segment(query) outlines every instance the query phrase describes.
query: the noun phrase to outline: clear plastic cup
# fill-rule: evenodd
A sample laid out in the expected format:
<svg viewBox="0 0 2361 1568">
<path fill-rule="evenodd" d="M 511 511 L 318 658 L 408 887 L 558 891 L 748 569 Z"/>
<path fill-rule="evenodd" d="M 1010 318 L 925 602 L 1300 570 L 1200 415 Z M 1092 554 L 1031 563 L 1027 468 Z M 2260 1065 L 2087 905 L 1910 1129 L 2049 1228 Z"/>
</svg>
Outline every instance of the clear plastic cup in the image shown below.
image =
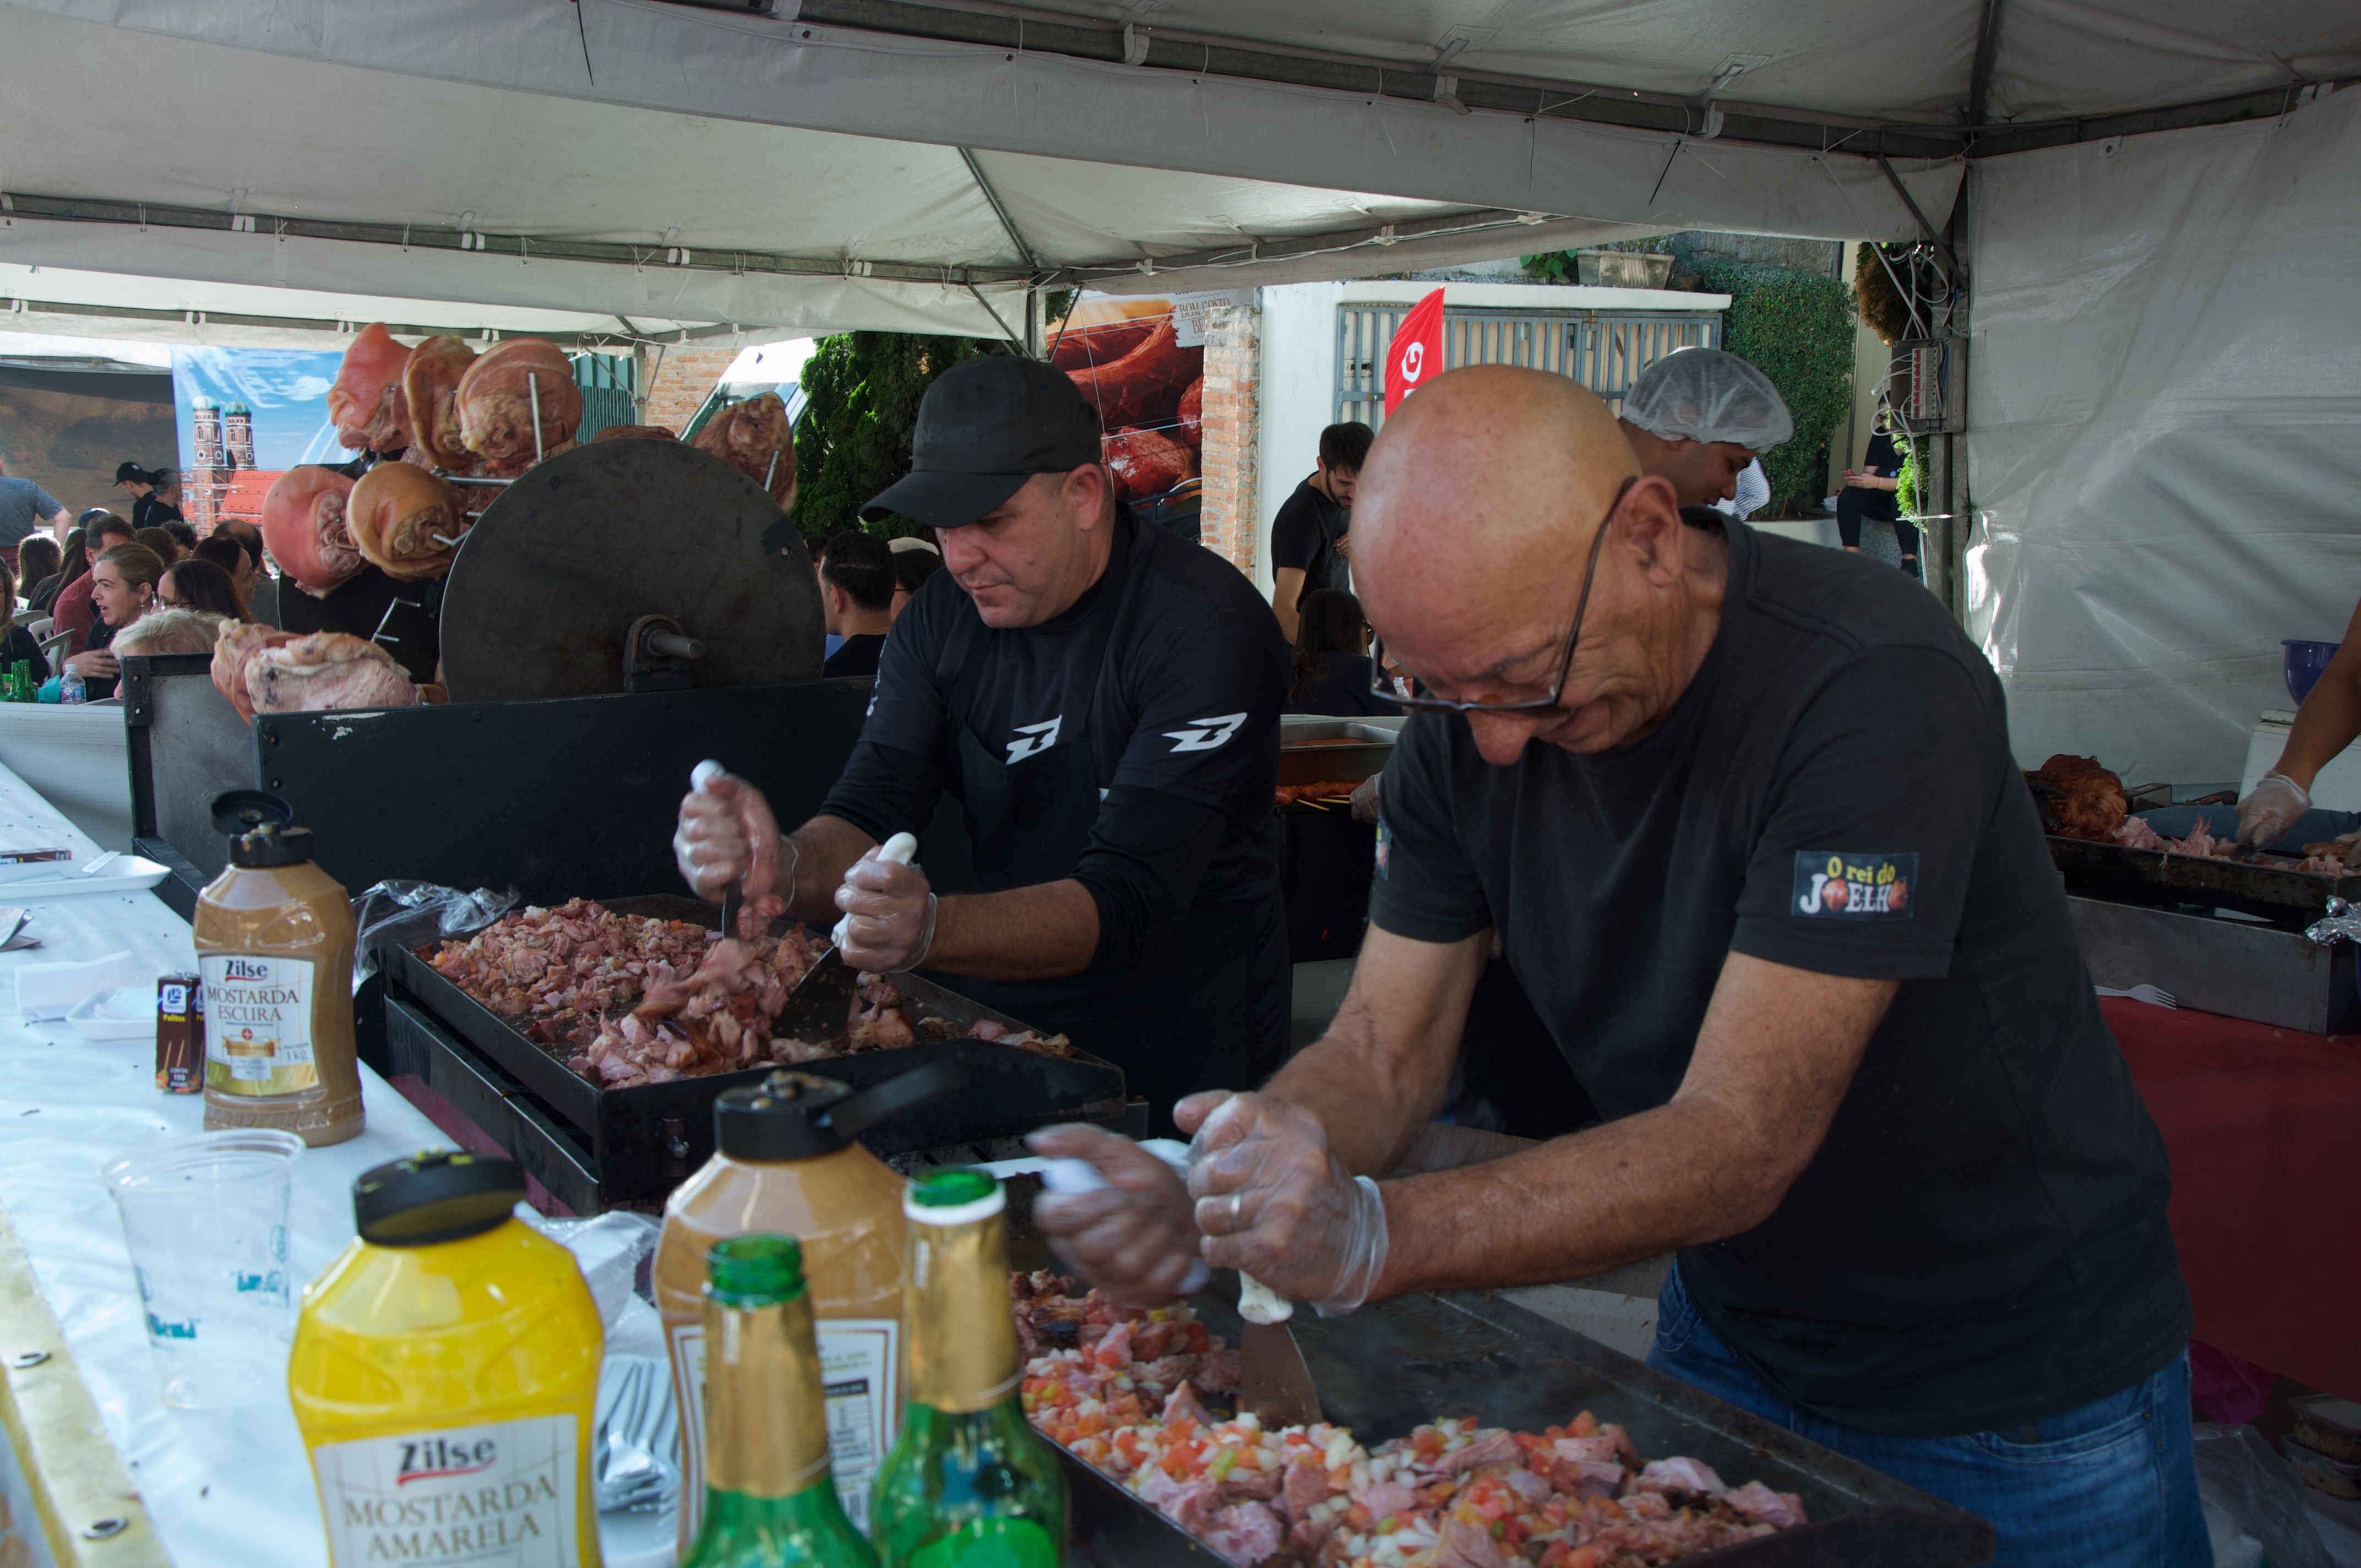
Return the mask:
<svg viewBox="0 0 2361 1568">
<path fill-rule="evenodd" d="M 273 1129 L 236 1129 L 175 1138 L 106 1164 L 99 1174 L 117 1206 L 138 1283 L 144 1318 L 166 1403 L 185 1408 L 220 1408 L 243 1404 L 283 1393 L 291 1332 L 287 1228 L 291 1168 L 305 1147 L 299 1135 Z"/>
</svg>

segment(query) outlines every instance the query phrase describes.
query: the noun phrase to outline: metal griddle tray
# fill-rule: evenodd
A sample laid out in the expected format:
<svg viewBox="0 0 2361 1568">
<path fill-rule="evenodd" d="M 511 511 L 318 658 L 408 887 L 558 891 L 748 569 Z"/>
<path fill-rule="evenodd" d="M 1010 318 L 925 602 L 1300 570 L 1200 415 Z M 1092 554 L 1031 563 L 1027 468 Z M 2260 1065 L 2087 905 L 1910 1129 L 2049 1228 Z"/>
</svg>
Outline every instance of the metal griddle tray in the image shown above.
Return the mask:
<svg viewBox="0 0 2361 1568">
<path fill-rule="evenodd" d="M 511 1075 L 558 1116 L 590 1135 L 607 1200 L 661 1195 L 713 1153 L 713 1102 L 726 1089 L 758 1081 L 773 1066 L 620 1089 L 597 1088 L 409 950 L 390 943 L 379 955 L 385 973 L 434 1018 Z M 963 1038 L 825 1058 L 799 1068 L 863 1089 L 945 1056 L 957 1055 L 972 1076 L 966 1088 L 890 1118 L 862 1135 L 861 1142 L 879 1156 L 1013 1135 L 1054 1121 L 1108 1118 L 1122 1113 L 1126 1092 L 1122 1069 L 1085 1052 L 1063 1058 L 992 1042 Z M 987 1018 L 1016 1030 L 1031 1026 L 903 970 L 889 979 L 925 1012 L 968 1027 Z M 684 897 L 657 895 L 598 901 L 618 915 L 676 919 L 717 929 L 719 907 Z"/>
<path fill-rule="evenodd" d="M 1986 1521 L 1740 1409 L 1488 1292 L 1455 1291 L 1395 1299 L 1329 1321 L 1300 1313 L 1292 1324 L 1330 1418 L 1371 1447 L 1439 1417 L 1476 1416 L 1485 1424 L 1536 1432 L 1588 1409 L 1599 1420 L 1622 1422 L 1643 1459 L 1686 1455 L 1708 1464 L 1731 1486 L 1753 1480 L 1802 1497 L 1810 1523 L 1681 1562 L 1717 1568 L 1778 1568 L 1804 1564 L 1874 1564 L 1878 1568 L 1966 1568 L 1991 1559 L 1994 1537 Z M 1069 1475 L 1073 1542 L 1102 1568 L 1216 1568 L 1224 1560 L 1107 1476 L 1060 1449 Z M 1213 1289 L 1191 1300 L 1210 1330 L 1237 1343 L 1235 1276 L 1224 1274 Z"/>
<path fill-rule="evenodd" d="M 2290 862 L 2236 861 L 2180 855 L 2051 835 L 2047 842 L 2070 893 L 2121 902 L 2154 905 L 2194 904 L 2231 908 L 2295 929 L 2321 917 L 2330 896 L 2361 902 L 2361 875 L 2338 878 L 2293 871 Z"/>
</svg>

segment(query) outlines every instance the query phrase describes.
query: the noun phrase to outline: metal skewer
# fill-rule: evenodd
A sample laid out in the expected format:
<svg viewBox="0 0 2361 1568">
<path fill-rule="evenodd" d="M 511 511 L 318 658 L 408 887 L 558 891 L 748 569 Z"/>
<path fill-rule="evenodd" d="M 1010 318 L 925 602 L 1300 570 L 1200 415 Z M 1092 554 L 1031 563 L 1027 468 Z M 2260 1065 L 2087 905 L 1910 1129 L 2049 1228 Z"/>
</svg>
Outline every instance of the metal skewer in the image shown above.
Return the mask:
<svg viewBox="0 0 2361 1568">
<path fill-rule="evenodd" d="M 533 430 L 537 465 L 544 460 L 540 410 L 537 388 L 537 374 L 528 371 L 529 397 L 533 421 Z"/>
<path fill-rule="evenodd" d="M 514 478 L 468 476 L 444 475 L 445 481 L 454 485 L 464 485 L 484 487 L 508 487 L 515 482 Z"/>
<path fill-rule="evenodd" d="M 770 492 L 780 454 L 775 449 L 771 455 L 763 484 L 763 488 L 766 493 Z"/>
</svg>

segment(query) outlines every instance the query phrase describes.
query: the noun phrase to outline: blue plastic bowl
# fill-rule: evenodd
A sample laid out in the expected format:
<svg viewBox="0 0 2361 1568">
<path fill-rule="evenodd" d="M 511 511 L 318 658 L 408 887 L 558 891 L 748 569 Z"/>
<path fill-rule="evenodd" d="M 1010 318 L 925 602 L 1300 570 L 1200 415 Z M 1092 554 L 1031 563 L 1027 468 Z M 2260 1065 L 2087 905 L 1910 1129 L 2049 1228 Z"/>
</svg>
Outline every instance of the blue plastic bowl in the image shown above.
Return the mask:
<svg viewBox="0 0 2361 1568">
<path fill-rule="evenodd" d="M 2336 642 L 2292 640 L 2282 640 L 2284 682 L 2291 699 L 2300 706 L 2339 648 Z"/>
</svg>

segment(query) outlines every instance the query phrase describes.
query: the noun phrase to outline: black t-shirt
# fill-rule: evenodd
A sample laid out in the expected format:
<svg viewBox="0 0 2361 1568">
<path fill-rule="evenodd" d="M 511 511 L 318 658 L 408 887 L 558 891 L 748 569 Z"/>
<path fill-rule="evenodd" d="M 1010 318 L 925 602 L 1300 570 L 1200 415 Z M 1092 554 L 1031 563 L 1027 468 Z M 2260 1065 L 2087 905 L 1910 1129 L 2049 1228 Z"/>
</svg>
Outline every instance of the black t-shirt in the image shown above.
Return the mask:
<svg viewBox="0 0 2361 1568">
<path fill-rule="evenodd" d="M 10 670 L 20 661 L 26 663 L 36 684 L 46 681 L 50 673 L 49 661 L 40 649 L 38 641 L 23 624 L 10 626 L 5 639 L 0 639 L 0 672 Z"/>
<path fill-rule="evenodd" d="M 885 641 L 885 634 L 855 634 L 845 637 L 837 651 L 824 661 L 822 674 L 825 678 L 873 676 L 878 672 L 881 653 Z"/>
<path fill-rule="evenodd" d="M 376 639 L 381 627 L 385 640 L 379 642 L 413 682 L 434 682 L 439 660 L 439 609 L 444 583 L 440 580 L 400 581 L 370 565 L 321 598 L 302 589 L 291 578 L 282 578 L 276 599 L 277 628 L 292 633 L 343 632 L 368 640 Z"/>
<path fill-rule="evenodd" d="M 135 499 L 132 521 L 135 528 L 160 526 L 166 522 L 185 521 L 178 507 L 160 499 L 152 493 Z"/>
<path fill-rule="evenodd" d="M 1062 615 L 1028 630 L 988 630 L 951 573 L 936 573 L 912 597 L 886 639 L 869 718 L 844 773 L 822 808 L 878 838 L 923 827 L 939 790 L 963 799 L 961 755 L 948 723 L 949 698 L 975 637 L 991 639 L 977 682 L 971 727 L 985 751 L 1015 762 L 1056 742 L 1071 711 L 1097 687 L 1088 723 L 1103 806 L 1085 861 L 1110 843 L 1138 844 L 1142 830 L 1115 818 L 1126 814 L 1170 815 L 1164 796 L 1204 810 L 1186 814 L 1215 833 L 1192 896 L 1196 905 L 1239 905 L 1273 896 L 1278 880 L 1272 811 L 1279 748 L 1277 718 L 1286 688 L 1287 651 L 1267 604 L 1235 568 L 1209 552 L 1124 517 L 1116 525 L 1130 530 L 1130 568 L 1122 583 L 1099 582 Z M 1118 594 L 1103 674 L 1081 666 L 1091 616 L 1110 588 Z"/>
<path fill-rule="evenodd" d="M 1272 533 L 1272 562 L 1274 568 L 1296 568 L 1306 574 L 1301 590 L 1301 597 L 1322 588 L 1347 589 L 1349 583 L 1349 562 L 1334 546 L 1349 530 L 1349 510 L 1330 499 L 1307 479 L 1301 483 L 1275 514 Z"/>
<path fill-rule="evenodd" d="M 1507 769 L 1484 763 L 1461 717 L 1415 713 L 1388 766 L 1375 923 L 1403 937 L 1444 943 L 1498 927 L 1512 968 L 1604 1116 L 1624 1117 L 1673 1098 L 1729 951 L 1822 973 L 1902 981 L 1818 1151 L 1771 1218 L 1751 1231 L 1680 1254 L 1682 1276 L 1705 1319 L 1757 1376 L 1789 1403 L 1872 1431 L 1926 1436 L 1988 1430 L 2064 1412 L 2136 1384 L 2180 1352 L 2192 1321 L 2166 1216 L 2167 1154 L 2099 1010 L 2059 881 L 2011 753 L 2000 683 L 1974 645 L 1918 586 L 1865 559 L 1730 525 L 1729 590 L 1716 640 L 1695 681 L 1658 729 L 1631 746 L 1587 757 L 1536 742 Z"/>
</svg>

